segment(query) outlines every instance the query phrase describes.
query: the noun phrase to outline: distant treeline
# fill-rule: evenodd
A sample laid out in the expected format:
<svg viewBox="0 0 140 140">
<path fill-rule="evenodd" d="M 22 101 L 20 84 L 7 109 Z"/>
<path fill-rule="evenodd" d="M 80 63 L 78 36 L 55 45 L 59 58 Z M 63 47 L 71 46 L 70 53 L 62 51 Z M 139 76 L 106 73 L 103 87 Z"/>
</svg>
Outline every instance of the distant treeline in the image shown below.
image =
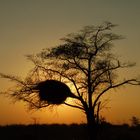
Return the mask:
<svg viewBox="0 0 140 140">
<path fill-rule="evenodd" d="M 0 126 L 0 139 L 5 140 L 12 140 L 10 139 L 17 140 L 87 140 L 88 138 L 87 128 L 85 124 L 79 124 L 81 125 L 75 124 L 68 125 L 62 124 L 64 125 L 55 124 L 51 124 L 53 125 L 14 125 Z M 101 125 L 99 129 L 100 129 L 98 140 L 140 140 L 140 125 L 131 127 L 127 125 L 119 125 L 103 124 L 105 125 Z"/>
</svg>

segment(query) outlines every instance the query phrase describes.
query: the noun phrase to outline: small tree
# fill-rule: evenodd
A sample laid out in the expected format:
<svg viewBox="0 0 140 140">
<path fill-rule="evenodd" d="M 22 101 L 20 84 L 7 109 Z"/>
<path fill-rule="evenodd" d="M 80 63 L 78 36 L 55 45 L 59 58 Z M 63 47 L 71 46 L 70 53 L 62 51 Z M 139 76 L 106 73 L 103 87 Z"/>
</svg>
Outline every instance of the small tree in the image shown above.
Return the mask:
<svg viewBox="0 0 140 140">
<path fill-rule="evenodd" d="M 70 34 L 61 40 L 65 42 L 64 43 L 53 48 L 45 49 L 41 52 L 36 55 L 29 55 L 26 57 L 34 63 L 34 67 L 29 73 L 25 80 L 20 80 L 18 77 L 1 74 L 1 77 L 8 78 L 17 82 L 16 88 L 8 93 L 17 100 L 23 100 L 29 103 L 30 107 L 33 108 L 35 107 L 38 108 L 46 107 L 50 105 L 47 101 L 41 101 L 34 87 L 36 85 L 40 82 L 46 80 L 54 79 L 62 82 L 67 84 L 71 89 L 74 95 L 72 98 L 74 102 L 70 103 L 64 101 L 63 104 L 82 110 L 85 114 L 87 119 L 87 123 L 91 136 L 93 133 L 93 138 L 96 138 L 97 131 L 97 127 L 99 122 L 99 114 L 102 104 L 101 97 L 105 94 L 112 89 L 114 89 L 127 84 L 133 85 L 137 85 L 140 83 L 135 79 L 122 79 L 120 82 L 120 78 L 117 78 L 117 73 L 119 69 L 128 68 L 133 66 L 135 64 L 121 63 L 118 58 L 113 55 L 110 51 L 113 45 L 113 41 L 122 39 L 122 36 L 112 33 L 112 29 L 117 26 L 109 22 L 106 22 L 99 26 L 87 26 L 83 28 L 80 32 L 71 34 Z"/>
<path fill-rule="evenodd" d="M 138 118 L 134 116 L 132 116 L 131 120 L 130 118 L 131 124 L 134 128 L 135 127 L 139 125 L 140 125 L 140 121 L 139 118 Z"/>
</svg>

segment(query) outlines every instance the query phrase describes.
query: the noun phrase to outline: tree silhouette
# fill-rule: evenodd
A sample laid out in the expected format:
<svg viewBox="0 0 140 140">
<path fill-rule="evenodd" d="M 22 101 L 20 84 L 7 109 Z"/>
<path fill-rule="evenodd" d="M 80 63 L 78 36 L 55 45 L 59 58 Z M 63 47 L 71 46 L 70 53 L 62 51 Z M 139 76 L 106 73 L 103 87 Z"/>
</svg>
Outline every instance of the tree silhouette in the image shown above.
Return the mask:
<svg viewBox="0 0 140 140">
<path fill-rule="evenodd" d="M 140 125 L 140 119 L 135 116 L 132 116 L 131 120 L 130 118 L 131 124 L 131 126 L 135 127 Z"/>
<path fill-rule="evenodd" d="M 47 107 L 55 103 L 44 100 L 40 100 L 39 96 L 40 90 L 36 88 L 43 81 L 52 81 L 50 80 L 58 81 L 64 83 L 71 88 L 72 97 L 67 95 L 60 103 L 58 98 L 58 104 L 63 104 L 82 110 L 85 114 L 87 119 L 87 123 L 91 136 L 93 133 L 93 138 L 96 139 L 96 135 L 98 130 L 99 120 L 99 113 L 102 106 L 102 102 L 101 97 L 105 94 L 112 89 L 114 89 L 127 84 L 134 85 L 138 85 L 139 81 L 136 79 L 120 79 L 117 74 L 120 69 L 128 68 L 134 66 L 134 64 L 126 63 L 121 63 L 117 57 L 111 53 L 111 49 L 113 45 L 113 41 L 122 39 L 123 37 L 119 35 L 112 33 L 112 29 L 117 26 L 109 22 L 106 22 L 99 26 L 87 26 L 78 32 L 67 35 L 66 37 L 62 39 L 63 43 L 53 48 L 43 50 L 39 53 L 35 55 L 27 55 L 27 58 L 34 63 L 34 67 L 29 73 L 27 77 L 23 80 L 17 77 L 3 74 L 0 76 L 18 82 L 15 88 L 7 93 L 17 100 L 23 100 L 29 103 L 31 108 L 38 108 Z M 66 97 L 70 97 L 73 99 L 73 103 L 67 102 Z M 60 92 L 59 89 L 58 87 L 56 91 Z M 43 91 L 45 90 L 43 87 Z"/>
</svg>

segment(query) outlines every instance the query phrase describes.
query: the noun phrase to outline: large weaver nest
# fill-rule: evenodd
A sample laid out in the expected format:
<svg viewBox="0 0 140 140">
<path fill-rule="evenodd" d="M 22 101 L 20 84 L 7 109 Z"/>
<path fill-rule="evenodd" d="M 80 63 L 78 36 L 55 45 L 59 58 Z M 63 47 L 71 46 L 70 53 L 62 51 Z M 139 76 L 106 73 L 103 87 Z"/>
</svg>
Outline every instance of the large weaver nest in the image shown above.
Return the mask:
<svg viewBox="0 0 140 140">
<path fill-rule="evenodd" d="M 76 96 L 72 93 L 71 92 L 70 88 L 65 84 L 59 81 L 55 80 L 47 80 L 39 83 L 38 84 L 35 88 L 37 90 L 38 90 L 39 93 L 39 97 L 41 101 L 46 101 L 50 104 L 54 104 L 58 105 L 63 103 L 67 98 L 67 97 L 71 97 L 75 98 Z"/>
</svg>

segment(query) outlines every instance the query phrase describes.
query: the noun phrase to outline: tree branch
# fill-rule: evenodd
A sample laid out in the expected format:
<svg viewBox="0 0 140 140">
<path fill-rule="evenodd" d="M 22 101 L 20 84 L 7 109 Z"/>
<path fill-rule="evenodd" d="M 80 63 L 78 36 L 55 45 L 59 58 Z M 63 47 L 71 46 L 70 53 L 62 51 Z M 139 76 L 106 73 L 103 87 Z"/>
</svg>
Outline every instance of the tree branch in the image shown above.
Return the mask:
<svg viewBox="0 0 140 140">
<path fill-rule="evenodd" d="M 72 107 L 77 108 L 81 110 L 84 110 L 84 108 L 76 105 L 69 104 L 65 102 L 63 103 L 66 105 Z"/>
<path fill-rule="evenodd" d="M 98 101 L 102 95 L 108 91 L 108 90 L 113 89 L 126 84 L 135 85 L 140 85 L 140 81 L 138 81 L 135 79 L 128 79 L 130 80 L 125 80 L 125 81 L 115 85 L 110 84 L 110 86 L 105 89 L 99 94 L 95 100 L 93 105 L 93 109 L 94 109 Z"/>
</svg>

